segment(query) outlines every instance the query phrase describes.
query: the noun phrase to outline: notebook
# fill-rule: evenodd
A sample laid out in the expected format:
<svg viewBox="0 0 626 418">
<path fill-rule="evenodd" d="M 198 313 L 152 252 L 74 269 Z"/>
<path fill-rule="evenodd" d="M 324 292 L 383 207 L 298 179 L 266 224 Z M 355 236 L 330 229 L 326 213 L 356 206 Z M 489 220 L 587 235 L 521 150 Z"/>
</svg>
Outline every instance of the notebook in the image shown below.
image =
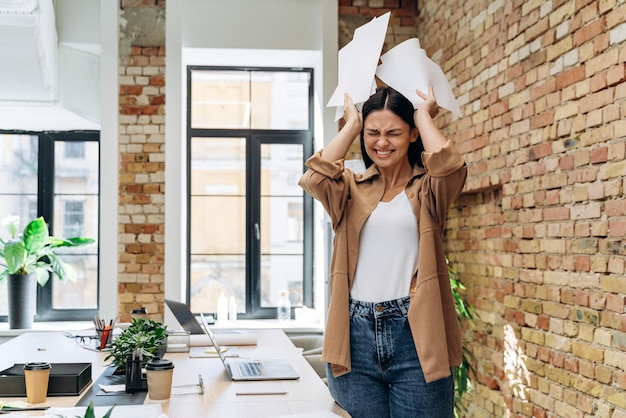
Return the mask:
<svg viewBox="0 0 626 418">
<path fill-rule="evenodd" d="M 286 360 L 255 360 L 227 359 L 224 352 L 218 344 L 203 314 L 200 314 L 201 320 L 204 330 L 231 379 L 235 381 L 262 380 L 290 380 L 299 379 L 299 375 Z"/>
<path fill-rule="evenodd" d="M 184 330 L 190 332 L 190 334 L 204 334 L 203 328 L 200 325 L 195 317 L 192 313 L 187 305 L 183 303 L 171 300 L 165 299 L 165 301 L 171 311 Z"/>
</svg>

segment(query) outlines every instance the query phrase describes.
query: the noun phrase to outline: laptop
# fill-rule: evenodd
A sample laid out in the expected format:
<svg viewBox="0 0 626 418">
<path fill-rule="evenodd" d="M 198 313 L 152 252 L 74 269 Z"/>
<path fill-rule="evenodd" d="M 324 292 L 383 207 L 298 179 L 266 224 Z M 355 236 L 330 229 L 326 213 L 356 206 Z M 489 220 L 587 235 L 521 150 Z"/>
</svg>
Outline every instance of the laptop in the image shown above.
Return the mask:
<svg viewBox="0 0 626 418">
<path fill-rule="evenodd" d="M 237 360 L 228 359 L 217 342 L 202 312 L 200 315 L 204 330 L 231 379 L 231 380 L 236 381 L 281 380 L 292 380 L 299 379 L 299 375 L 286 360 L 247 360 L 235 359 Z"/>
<path fill-rule="evenodd" d="M 167 305 L 183 329 L 191 334 L 204 334 L 204 331 L 195 317 L 186 304 L 179 302 L 171 300 L 165 299 Z"/>
</svg>

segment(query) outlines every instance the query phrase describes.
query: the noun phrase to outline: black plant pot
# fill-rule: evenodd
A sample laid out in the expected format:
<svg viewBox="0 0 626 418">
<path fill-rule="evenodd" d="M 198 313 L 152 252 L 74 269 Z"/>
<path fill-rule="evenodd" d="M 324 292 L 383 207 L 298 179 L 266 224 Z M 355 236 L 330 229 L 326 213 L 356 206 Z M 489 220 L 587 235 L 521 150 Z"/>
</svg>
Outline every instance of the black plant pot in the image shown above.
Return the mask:
<svg viewBox="0 0 626 418">
<path fill-rule="evenodd" d="M 37 280 L 35 274 L 27 275 L 9 275 L 7 281 L 7 289 L 9 316 L 9 329 L 28 329 L 32 328 L 33 320 L 36 309 Z"/>
</svg>

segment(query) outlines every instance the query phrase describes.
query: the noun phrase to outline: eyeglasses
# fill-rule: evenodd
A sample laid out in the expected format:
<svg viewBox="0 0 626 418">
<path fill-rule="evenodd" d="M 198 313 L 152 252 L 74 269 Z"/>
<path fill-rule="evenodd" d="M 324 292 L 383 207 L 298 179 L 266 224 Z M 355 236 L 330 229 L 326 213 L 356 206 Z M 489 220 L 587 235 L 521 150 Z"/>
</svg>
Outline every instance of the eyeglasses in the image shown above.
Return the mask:
<svg viewBox="0 0 626 418">
<path fill-rule="evenodd" d="M 180 395 L 185 394 L 204 394 L 205 390 L 205 389 L 202 377 L 199 373 L 198 378 L 198 383 L 196 384 L 185 384 L 172 386 L 173 389 L 176 388 L 175 393 L 176 394 Z M 190 387 L 197 388 L 198 392 L 186 392 L 185 390 L 181 391 L 176 389 L 184 388 L 188 388 Z"/>
<path fill-rule="evenodd" d="M 66 331 L 62 334 L 67 338 L 73 338 L 77 344 L 81 345 L 83 348 L 91 350 L 98 351 L 95 346 L 97 341 L 99 341 L 97 336 L 81 335 L 75 335 Z"/>
</svg>

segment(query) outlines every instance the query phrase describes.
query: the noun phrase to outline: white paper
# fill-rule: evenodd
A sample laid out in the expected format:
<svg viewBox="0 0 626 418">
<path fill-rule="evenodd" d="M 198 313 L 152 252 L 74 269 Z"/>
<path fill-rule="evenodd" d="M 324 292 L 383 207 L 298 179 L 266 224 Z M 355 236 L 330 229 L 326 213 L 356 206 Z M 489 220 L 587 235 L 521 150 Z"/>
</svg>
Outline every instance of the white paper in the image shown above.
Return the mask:
<svg viewBox="0 0 626 418">
<path fill-rule="evenodd" d="M 338 52 L 338 84 L 327 105 L 329 107 L 337 107 L 336 121 L 343 115 L 344 94 L 348 93 L 357 107 L 368 99 L 375 90 L 375 74 L 386 33 L 391 12 L 387 13 L 372 20 L 356 29 L 352 40 Z"/>
<path fill-rule="evenodd" d="M 430 85 L 432 84 L 437 104 L 461 117 L 462 113 L 446 77 L 441 68 L 426 56 L 426 52 L 421 49 L 418 38 L 411 38 L 394 47 L 380 58 L 382 62 L 376 70 L 376 76 L 387 85 L 398 91 L 410 100 L 416 109 L 423 101 L 414 90 L 418 89 L 427 94 Z"/>
<path fill-rule="evenodd" d="M 189 352 L 189 358 L 216 358 L 218 357 L 216 349 L 212 346 L 210 347 L 196 346 L 191 348 Z M 221 347 L 222 351 L 226 357 L 239 357 L 239 355 L 236 351 L 236 348 L 225 347 Z"/>
<path fill-rule="evenodd" d="M 231 345 L 235 346 L 240 345 L 257 345 L 257 335 L 254 333 L 215 333 L 214 336 L 220 346 L 224 345 L 226 346 Z M 194 334 L 190 336 L 190 347 L 207 347 L 212 345 L 208 336 L 204 334 Z"/>
<path fill-rule="evenodd" d="M 126 387 L 125 384 L 111 385 L 107 385 L 99 384 L 100 389 L 104 392 L 106 393 L 121 392 L 125 392 Z"/>
</svg>

